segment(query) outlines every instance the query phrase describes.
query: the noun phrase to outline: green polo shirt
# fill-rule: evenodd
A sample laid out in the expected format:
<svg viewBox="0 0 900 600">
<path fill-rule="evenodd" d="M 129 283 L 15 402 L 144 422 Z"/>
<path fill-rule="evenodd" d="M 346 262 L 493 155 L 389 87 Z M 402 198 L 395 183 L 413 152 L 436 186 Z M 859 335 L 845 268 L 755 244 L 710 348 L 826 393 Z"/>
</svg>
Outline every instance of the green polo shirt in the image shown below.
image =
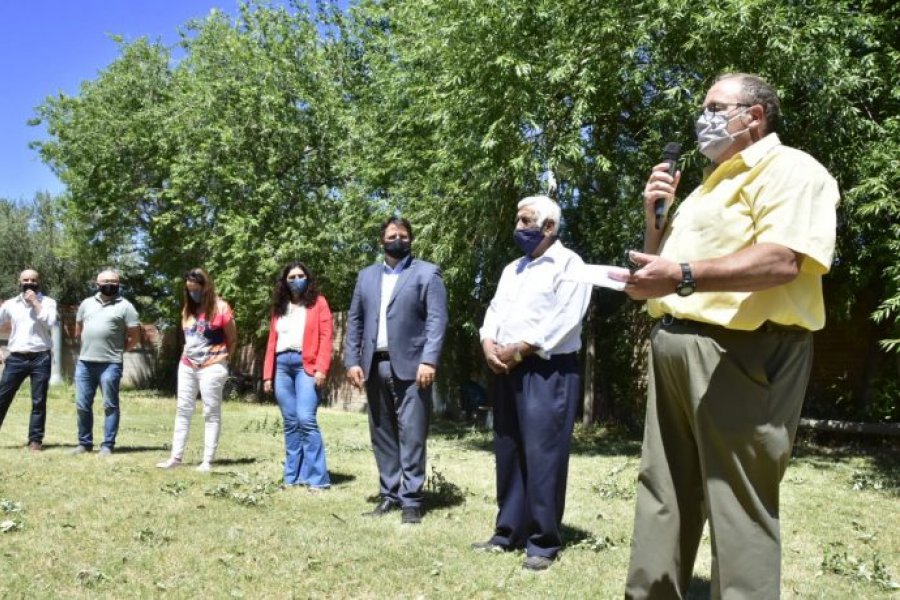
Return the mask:
<svg viewBox="0 0 900 600">
<path fill-rule="evenodd" d="M 82 324 L 81 345 L 79 361 L 122 363 L 127 330 L 140 324 L 137 312 L 129 301 L 119 296 L 106 304 L 101 301 L 102 296 L 98 293 L 82 302 L 77 311 L 76 321 Z"/>
</svg>

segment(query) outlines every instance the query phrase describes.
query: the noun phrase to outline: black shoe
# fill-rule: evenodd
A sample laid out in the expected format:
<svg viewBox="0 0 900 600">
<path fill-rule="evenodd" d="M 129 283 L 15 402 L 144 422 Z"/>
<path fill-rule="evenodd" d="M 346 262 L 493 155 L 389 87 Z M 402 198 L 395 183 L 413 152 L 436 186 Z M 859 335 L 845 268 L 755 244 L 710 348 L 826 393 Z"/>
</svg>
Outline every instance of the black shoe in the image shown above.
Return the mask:
<svg viewBox="0 0 900 600">
<path fill-rule="evenodd" d="M 422 510 L 417 507 L 404 507 L 402 510 L 401 523 L 406 524 L 417 524 L 422 522 Z"/>
<path fill-rule="evenodd" d="M 376 517 L 382 516 L 394 510 L 399 509 L 399 505 L 395 502 L 389 499 L 383 499 L 373 510 L 362 513 L 363 516 Z"/>
<path fill-rule="evenodd" d="M 477 552 L 486 552 L 497 553 L 509 551 L 513 549 L 503 544 L 496 543 L 489 539 L 487 542 L 478 542 L 470 544 L 471 549 Z"/>
<path fill-rule="evenodd" d="M 523 568 L 532 571 L 540 571 L 548 569 L 554 561 L 554 558 L 534 555 L 530 556 L 527 556 L 523 564 Z"/>
</svg>

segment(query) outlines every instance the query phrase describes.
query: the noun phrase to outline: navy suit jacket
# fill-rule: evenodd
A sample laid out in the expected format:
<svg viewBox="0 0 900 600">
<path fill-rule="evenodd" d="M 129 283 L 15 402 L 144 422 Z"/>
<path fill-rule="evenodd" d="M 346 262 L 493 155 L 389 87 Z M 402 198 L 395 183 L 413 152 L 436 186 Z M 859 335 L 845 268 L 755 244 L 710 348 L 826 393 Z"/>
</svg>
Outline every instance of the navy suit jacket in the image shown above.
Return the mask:
<svg viewBox="0 0 900 600">
<path fill-rule="evenodd" d="M 414 380 L 420 363 L 438 365 L 448 318 L 446 289 L 439 269 L 435 264 L 409 257 L 409 264 L 400 273 L 387 308 L 387 324 L 388 346 L 393 371 L 399 379 Z M 348 314 L 344 353 L 344 362 L 346 369 L 359 365 L 368 379 L 376 346 L 380 313 L 383 263 L 379 262 L 364 269 L 359 273 Z"/>
</svg>

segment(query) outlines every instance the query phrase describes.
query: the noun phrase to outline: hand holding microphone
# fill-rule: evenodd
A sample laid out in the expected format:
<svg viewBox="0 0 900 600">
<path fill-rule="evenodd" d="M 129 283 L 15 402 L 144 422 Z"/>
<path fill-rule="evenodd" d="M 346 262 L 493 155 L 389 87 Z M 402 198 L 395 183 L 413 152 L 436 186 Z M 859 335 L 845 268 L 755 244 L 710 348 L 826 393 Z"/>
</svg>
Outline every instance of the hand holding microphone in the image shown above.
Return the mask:
<svg viewBox="0 0 900 600">
<path fill-rule="evenodd" d="M 655 229 L 660 230 L 664 224 L 668 208 L 674 200 L 674 195 L 680 179 L 680 172 L 676 170 L 676 164 L 681 152 L 681 145 L 673 141 L 665 145 L 662 157 L 662 162 L 654 166 L 644 190 L 644 202 L 648 217 L 653 219 Z"/>
</svg>

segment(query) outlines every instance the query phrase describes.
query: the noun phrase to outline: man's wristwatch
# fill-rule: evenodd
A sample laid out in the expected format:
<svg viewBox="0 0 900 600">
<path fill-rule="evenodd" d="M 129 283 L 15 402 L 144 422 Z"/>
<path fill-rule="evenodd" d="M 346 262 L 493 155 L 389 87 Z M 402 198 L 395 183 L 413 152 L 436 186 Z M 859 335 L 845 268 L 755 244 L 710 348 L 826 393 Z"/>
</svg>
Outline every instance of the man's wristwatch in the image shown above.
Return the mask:
<svg viewBox="0 0 900 600">
<path fill-rule="evenodd" d="M 681 263 L 680 265 L 682 273 L 682 279 L 676 286 L 676 292 L 678 296 L 686 297 L 694 293 L 696 289 L 696 284 L 691 271 L 689 263 Z"/>
</svg>

